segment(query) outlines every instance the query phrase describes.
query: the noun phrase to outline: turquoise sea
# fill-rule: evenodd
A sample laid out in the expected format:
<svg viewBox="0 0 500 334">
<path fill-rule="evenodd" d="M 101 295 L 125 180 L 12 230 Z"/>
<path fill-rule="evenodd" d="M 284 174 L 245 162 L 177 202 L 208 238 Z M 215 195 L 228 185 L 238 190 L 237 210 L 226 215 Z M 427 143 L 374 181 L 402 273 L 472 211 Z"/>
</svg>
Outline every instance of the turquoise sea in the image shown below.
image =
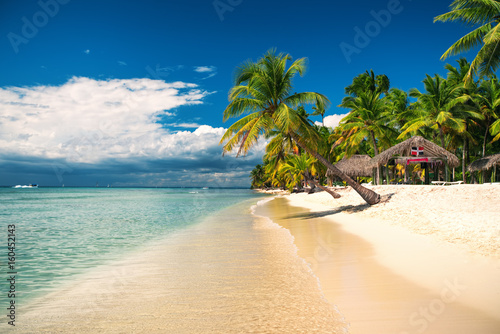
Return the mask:
<svg viewBox="0 0 500 334">
<path fill-rule="evenodd" d="M 0 188 L 0 239 L 6 246 L 10 225 L 15 225 L 15 310 L 7 310 L 12 300 L 6 293 L 10 290 L 7 246 L 0 254 L 0 307 L 4 309 L 0 332 L 13 330 L 17 333 L 223 333 L 343 333 L 346 326 L 336 308 L 325 299 L 316 278 L 304 260 L 299 257 L 290 232 L 259 213 L 257 208 L 267 204 L 273 197 L 242 189 L 54 188 L 22 189 Z"/>
<path fill-rule="evenodd" d="M 218 189 L 120 188 L 49 188 L 27 189 L 0 188 L 0 240 L 6 245 L 9 225 L 15 225 L 15 242 L 16 300 L 24 304 L 28 301 L 54 290 L 75 276 L 110 261 L 115 260 L 136 249 L 152 243 L 176 231 L 198 223 L 204 218 L 224 208 L 245 200 L 263 196 L 250 190 L 236 189 Z M 4 251 L 0 255 L 2 278 L 7 276 L 7 249 L 3 247 Z M 8 282 L 2 279 L 0 301 L 6 299 L 5 293 L 8 289 Z"/>
</svg>

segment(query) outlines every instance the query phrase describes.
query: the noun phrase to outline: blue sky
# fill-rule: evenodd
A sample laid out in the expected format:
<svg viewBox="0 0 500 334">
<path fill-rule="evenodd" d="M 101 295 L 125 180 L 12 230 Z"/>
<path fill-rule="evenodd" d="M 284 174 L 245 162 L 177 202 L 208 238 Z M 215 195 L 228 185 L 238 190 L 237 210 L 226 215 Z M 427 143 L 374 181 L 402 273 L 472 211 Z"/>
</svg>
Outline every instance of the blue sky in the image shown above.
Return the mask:
<svg viewBox="0 0 500 334">
<path fill-rule="evenodd" d="M 247 59 L 256 60 L 270 48 L 289 53 L 295 58 L 308 57 L 309 64 L 306 76 L 295 80 L 296 91 L 316 91 L 326 95 L 333 103 L 327 114 L 327 124 L 333 125 L 347 111 L 336 107 L 344 96 L 344 89 L 357 74 L 373 69 L 376 74 L 387 74 L 393 86 L 407 91 L 413 87 L 421 89 L 425 73 L 446 75 L 440 56 L 455 41 L 469 31 L 458 23 L 433 23 L 433 17 L 447 11 L 451 0 L 406 0 L 341 2 L 323 1 L 200 0 L 150 1 L 107 1 L 77 0 L 1 1 L 0 8 L 0 185 L 35 183 L 43 185 L 77 185 L 152 186 L 249 186 L 248 172 L 260 161 L 265 143 L 261 142 L 246 158 L 222 157 L 218 141 L 229 123 L 222 123 L 222 112 L 227 104 L 227 93 L 232 85 L 234 69 Z"/>
</svg>

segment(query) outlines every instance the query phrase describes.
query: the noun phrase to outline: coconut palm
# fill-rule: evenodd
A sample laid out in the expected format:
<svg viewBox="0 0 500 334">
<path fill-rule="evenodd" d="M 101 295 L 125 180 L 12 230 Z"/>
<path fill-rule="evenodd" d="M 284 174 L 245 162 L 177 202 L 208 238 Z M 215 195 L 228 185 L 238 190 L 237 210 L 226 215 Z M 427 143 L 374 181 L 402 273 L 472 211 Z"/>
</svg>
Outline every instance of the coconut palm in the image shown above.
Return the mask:
<svg viewBox="0 0 500 334">
<path fill-rule="evenodd" d="M 277 55 L 274 50 L 270 50 L 257 62 L 247 62 L 236 70 L 235 85 L 229 92 L 229 104 L 224 111 L 223 120 L 247 114 L 229 127 L 221 139 L 224 153 L 236 150 L 237 155 L 246 154 L 251 147 L 255 144 L 261 135 L 269 135 L 271 131 L 277 129 L 282 133 L 290 136 L 298 146 L 308 152 L 333 172 L 349 184 L 370 204 L 378 204 L 380 196 L 374 192 L 360 185 L 336 168 L 315 150 L 318 135 L 306 118 L 297 112 L 298 107 L 305 104 L 315 105 L 320 108 L 326 108 L 330 101 L 323 95 L 315 92 L 292 93 L 292 82 L 296 74 L 304 75 L 306 58 L 296 59 L 287 68 L 287 62 L 292 60 L 290 55 L 281 53 Z"/>
<path fill-rule="evenodd" d="M 312 177 L 316 174 L 316 170 L 314 166 L 315 159 L 307 154 L 302 154 L 300 155 L 292 155 L 287 158 L 285 163 L 281 167 L 282 170 L 288 173 L 288 181 L 289 189 L 296 185 L 300 188 L 303 181 L 307 182 L 307 178 L 305 174 L 308 169 Z"/>
<path fill-rule="evenodd" d="M 339 107 L 347 108 L 351 110 L 349 114 L 341 120 L 339 127 L 349 134 L 346 139 L 347 144 L 353 147 L 358 147 L 361 142 L 368 139 L 373 147 L 374 155 L 378 155 L 379 151 L 378 146 L 391 147 L 389 134 L 394 133 L 394 129 L 388 125 L 388 120 L 386 117 L 387 105 L 384 100 L 380 98 L 381 93 L 367 91 L 365 92 L 358 92 L 356 97 L 349 96 L 343 99 L 342 103 Z"/>
<path fill-rule="evenodd" d="M 445 67 L 448 71 L 447 77 L 447 81 L 450 85 L 454 85 L 457 89 L 456 90 L 457 96 L 468 97 L 468 99 L 458 104 L 454 107 L 455 111 L 455 117 L 464 119 L 464 128 L 458 131 L 452 132 L 450 138 L 453 146 L 457 148 L 461 145 L 462 151 L 462 179 L 465 184 L 466 180 L 465 170 L 470 160 L 470 143 L 476 144 L 476 140 L 470 130 L 470 124 L 477 124 L 468 112 L 463 112 L 464 110 L 473 111 L 478 111 L 477 104 L 474 103 L 472 96 L 476 94 L 478 88 L 475 82 L 465 80 L 470 69 L 470 64 L 464 57 L 457 60 L 458 65 L 456 68 L 450 64 L 446 64 Z"/>
<path fill-rule="evenodd" d="M 427 74 L 423 81 L 426 92 L 422 93 L 417 89 L 414 88 L 410 90 L 410 96 L 417 98 L 424 113 L 405 124 L 402 132 L 398 139 L 402 138 L 407 134 L 418 130 L 423 127 L 427 127 L 436 131 L 440 141 L 441 147 L 445 148 L 445 142 L 444 133 L 445 129 L 454 129 L 461 132 L 465 126 L 464 119 L 457 119 L 452 112 L 452 108 L 458 104 L 467 101 L 468 98 L 459 95 L 459 87 L 450 83 L 445 79 L 436 74 L 433 78 Z"/>
<path fill-rule="evenodd" d="M 492 124 L 490 128 L 490 132 L 492 136 L 495 136 L 492 141 L 493 142 L 494 142 L 500 139 L 500 119 L 498 119 Z"/>
<path fill-rule="evenodd" d="M 500 28 L 498 24 L 500 21 L 500 2 L 496 0 L 454 0 L 450 6 L 451 11 L 434 18 L 434 22 L 439 21 L 445 22 L 450 21 L 458 21 L 470 26 L 479 26 L 453 44 L 441 57 L 443 60 L 447 58 L 473 49 L 480 45 L 481 47 L 471 65 L 466 77 L 469 82 L 473 80 L 474 74 L 480 77 L 493 75 L 500 65 Z"/>
<path fill-rule="evenodd" d="M 322 121 L 322 125 L 324 128 L 324 115 L 326 111 L 324 108 L 325 107 L 319 107 L 315 106 L 311 108 L 315 111 L 310 115 L 313 116 L 321 116 Z"/>
<path fill-rule="evenodd" d="M 400 130 L 409 119 L 414 117 L 412 113 L 412 109 L 410 107 L 410 102 L 408 94 L 404 91 L 397 88 L 391 88 L 389 92 L 386 96 L 387 110 L 386 115 L 388 119 L 388 124 L 396 130 Z"/>
<path fill-rule="evenodd" d="M 252 180 L 251 183 L 251 187 L 252 189 L 257 188 L 259 188 L 263 186 L 265 179 L 265 174 L 264 167 L 259 164 L 251 171 L 250 176 Z"/>
<path fill-rule="evenodd" d="M 369 91 L 376 93 L 385 93 L 389 92 L 390 82 L 386 75 L 377 75 L 376 77 L 372 69 L 370 72 L 366 71 L 366 72 L 359 75 L 354 78 L 352 84 L 345 88 L 345 93 L 350 96 L 358 96 L 359 93 L 363 93 Z"/>
<path fill-rule="evenodd" d="M 494 123 L 495 119 L 500 116 L 500 84 L 497 79 L 498 78 L 494 78 L 489 80 L 481 82 L 481 85 L 479 86 L 478 93 L 472 96 L 472 100 L 476 102 L 478 106 L 478 111 L 483 115 L 484 119 L 483 123 L 485 131 L 484 134 L 482 148 L 482 157 L 484 157 L 486 153 L 486 145 L 488 141 L 488 133 Z"/>
<path fill-rule="evenodd" d="M 302 181 L 311 184 L 311 188 L 314 189 L 316 186 L 327 192 L 335 198 L 340 198 L 341 196 L 337 193 L 328 189 L 328 188 L 322 186 L 314 179 L 318 172 L 317 168 L 316 159 L 311 156 L 307 153 L 299 155 L 292 155 L 288 157 L 286 163 L 282 165 L 280 169 L 286 173 L 290 191 L 296 184 L 300 189 Z"/>
</svg>

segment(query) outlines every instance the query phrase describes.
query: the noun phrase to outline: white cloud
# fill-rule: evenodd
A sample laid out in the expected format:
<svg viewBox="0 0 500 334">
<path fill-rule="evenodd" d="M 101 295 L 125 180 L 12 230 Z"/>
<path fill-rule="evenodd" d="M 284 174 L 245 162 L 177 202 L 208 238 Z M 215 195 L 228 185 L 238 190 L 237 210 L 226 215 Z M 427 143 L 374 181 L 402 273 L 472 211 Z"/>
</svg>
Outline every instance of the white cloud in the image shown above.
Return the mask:
<svg viewBox="0 0 500 334">
<path fill-rule="evenodd" d="M 205 73 L 208 75 L 205 77 L 201 78 L 201 80 L 204 80 L 212 77 L 216 75 L 217 75 L 217 68 L 214 66 L 196 66 L 195 68 L 194 66 L 194 71 L 200 73 Z"/>
<path fill-rule="evenodd" d="M 210 93 L 199 89 L 195 84 L 148 79 L 102 80 L 76 77 L 59 86 L 12 87 L 0 88 L 0 161 L 4 169 L 0 184 L 8 184 L 25 173 L 46 175 L 46 184 L 70 183 L 81 184 L 82 180 L 96 180 L 95 173 L 101 173 L 99 179 L 108 177 L 123 185 L 189 185 L 204 184 L 209 181 L 214 185 L 235 186 L 248 185 L 248 171 L 260 161 L 267 141 L 261 140 L 246 158 L 233 159 L 231 154 L 222 158 L 222 149 L 219 142 L 226 129 L 192 123 L 174 121 L 174 108 L 204 103 L 202 99 Z M 186 130 L 174 132 L 168 128 L 185 128 Z M 172 123 L 165 125 L 165 119 L 171 119 Z"/>
<path fill-rule="evenodd" d="M 212 66 L 196 66 L 194 69 L 195 72 L 201 73 L 214 72 L 216 71 L 216 67 Z"/>
<path fill-rule="evenodd" d="M 91 52 L 89 51 L 91 50 L 88 49 L 84 50 L 85 55 L 86 54 L 89 54 Z"/>
<path fill-rule="evenodd" d="M 346 114 L 338 114 L 326 116 L 324 118 L 324 125 L 327 127 L 333 128 L 337 127 L 340 121 L 346 116 L 347 116 L 347 112 Z M 322 125 L 322 123 L 320 122 L 315 122 L 316 125 Z"/>
<path fill-rule="evenodd" d="M 183 128 L 196 128 L 200 127 L 200 124 L 191 122 L 192 123 L 183 122 L 181 123 L 173 123 L 169 124 L 170 127 Z"/>
<path fill-rule="evenodd" d="M 92 79 L 74 77 L 62 86 L 11 87 L 0 89 L 0 146 L 4 154 L 9 153 L 48 158 L 63 158 L 69 161 L 91 163 L 110 158 L 126 158 L 132 156 L 154 155 L 164 151 L 172 145 L 176 134 L 170 134 L 157 121 L 159 116 L 169 116 L 174 114 L 168 110 L 184 105 L 202 104 L 202 100 L 208 93 L 198 89 L 196 85 L 182 82 L 165 83 L 165 81 L 146 79 L 112 80 L 99 81 Z"/>
</svg>

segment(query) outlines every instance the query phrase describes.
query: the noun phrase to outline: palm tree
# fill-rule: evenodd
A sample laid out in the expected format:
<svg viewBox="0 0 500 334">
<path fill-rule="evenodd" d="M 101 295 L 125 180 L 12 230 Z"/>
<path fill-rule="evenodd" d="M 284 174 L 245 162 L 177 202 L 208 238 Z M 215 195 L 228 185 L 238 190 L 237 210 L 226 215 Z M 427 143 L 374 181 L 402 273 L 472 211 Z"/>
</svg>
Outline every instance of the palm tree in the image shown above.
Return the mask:
<svg viewBox="0 0 500 334">
<path fill-rule="evenodd" d="M 325 108 L 330 103 L 325 96 L 314 92 L 292 93 L 292 81 L 296 74 L 304 75 L 306 58 L 297 59 L 287 67 L 287 62 L 292 60 L 290 55 L 281 53 L 277 55 L 274 50 L 270 50 L 257 62 L 247 62 L 237 69 L 235 83 L 229 94 L 229 104 L 224 111 L 223 120 L 248 114 L 230 126 L 221 139 L 221 144 L 225 143 L 223 147 L 224 153 L 232 151 L 237 148 L 237 155 L 244 154 L 255 144 L 261 135 L 267 135 L 273 130 L 277 129 L 282 133 L 290 136 L 296 144 L 309 153 L 349 184 L 370 204 L 375 204 L 379 202 L 380 196 L 374 192 L 360 185 L 339 170 L 315 150 L 316 142 L 319 136 L 306 118 L 297 112 L 298 107 L 305 104 L 315 105 L 319 108 Z"/>
<path fill-rule="evenodd" d="M 388 124 L 393 127 L 397 131 L 399 131 L 409 119 L 414 117 L 412 113 L 412 109 L 410 107 L 410 102 L 408 94 L 404 91 L 397 88 L 391 88 L 389 92 L 386 96 L 387 109 L 388 109 L 386 114 L 389 122 Z"/>
<path fill-rule="evenodd" d="M 463 119 L 456 119 L 451 111 L 454 106 L 467 100 L 467 97 L 459 96 L 458 87 L 448 82 L 437 74 L 433 78 L 427 74 L 423 81 L 426 92 L 422 93 L 418 90 L 414 88 L 410 90 L 410 96 L 417 98 L 421 108 L 424 112 L 418 117 L 413 119 L 406 123 L 402 129 L 403 131 L 397 139 L 403 138 L 406 134 L 416 131 L 423 127 L 427 127 L 438 131 L 437 135 L 440 139 L 441 147 L 445 148 L 445 144 L 444 133 L 445 129 L 454 129 L 460 131 L 464 128 L 465 124 Z"/>
<path fill-rule="evenodd" d="M 366 71 L 366 72 L 359 75 L 354 78 L 352 84 L 345 88 L 345 93 L 350 96 L 356 96 L 360 93 L 370 91 L 374 93 L 385 93 L 389 92 L 390 82 L 386 75 L 377 75 L 376 77 L 372 69 L 370 72 Z"/>
<path fill-rule="evenodd" d="M 265 175 L 264 167 L 259 164 L 251 171 L 250 176 L 252 180 L 251 184 L 251 188 L 253 189 L 262 187 L 264 183 Z"/>
<path fill-rule="evenodd" d="M 476 46 L 481 45 L 481 47 L 472 63 L 465 79 L 470 82 L 476 74 L 480 77 L 493 75 L 500 65 L 500 32 L 498 24 L 500 21 L 500 2 L 496 0 L 454 0 L 450 6 L 451 11 L 434 18 L 434 22 L 439 21 L 458 21 L 466 24 L 470 26 L 479 26 L 453 44 L 441 57 L 442 60 L 454 55 L 474 49 Z"/>
<path fill-rule="evenodd" d="M 500 139 L 500 119 L 498 119 L 491 125 L 490 130 L 490 132 L 492 136 L 495 136 L 492 141 L 493 142 L 494 142 Z"/>
<path fill-rule="evenodd" d="M 450 64 L 446 64 L 445 67 L 448 71 L 447 77 L 447 81 L 450 85 L 454 85 L 457 89 L 457 96 L 462 97 L 468 97 L 468 99 L 458 104 L 453 108 L 457 118 L 462 118 L 464 121 L 464 128 L 451 134 L 451 138 L 453 139 L 457 138 L 459 140 L 451 140 L 457 143 L 456 148 L 460 146 L 460 140 L 462 143 L 462 179 L 465 184 L 467 182 L 465 170 L 470 160 L 470 143 L 476 143 L 474 136 L 472 136 L 469 125 L 470 124 L 475 122 L 470 113 L 464 112 L 462 111 L 466 110 L 474 112 L 477 108 L 473 100 L 472 96 L 476 94 L 478 88 L 476 83 L 471 80 L 467 82 L 466 78 L 470 69 L 470 63 L 464 58 L 457 59 L 458 66 L 454 67 Z"/>
<path fill-rule="evenodd" d="M 303 181 L 307 182 L 307 178 L 305 174 L 306 170 L 310 170 L 313 177 L 316 173 L 314 166 L 315 159 L 307 154 L 302 154 L 300 155 L 292 155 L 287 158 L 285 163 L 281 167 L 282 170 L 288 173 L 289 188 L 291 188 L 295 185 L 301 187 Z"/>
<path fill-rule="evenodd" d="M 481 82 L 478 93 L 473 95 L 472 100 L 476 102 L 478 106 L 479 112 L 483 115 L 484 119 L 484 128 L 485 130 L 483 139 L 482 150 L 482 157 L 484 157 L 486 153 L 486 148 L 488 133 L 494 123 L 495 119 L 500 116 L 500 84 L 497 79 L 498 78 L 494 78 L 489 80 Z"/>
<path fill-rule="evenodd" d="M 324 128 L 324 115 L 326 111 L 324 108 L 325 107 L 319 107 L 315 106 L 311 108 L 315 111 L 310 115 L 313 116 L 321 116 L 322 121 L 322 125 Z"/>
<path fill-rule="evenodd" d="M 341 196 L 337 193 L 328 189 L 328 188 L 321 186 L 315 179 L 316 173 L 317 175 L 316 159 L 306 153 L 299 155 L 295 155 L 289 156 L 286 163 L 281 166 L 281 170 L 288 173 L 289 189 L 293 188 L 293 185 L 297 185 L 300 187 L 302 181 L 312 184 L 312 189 L 316 186 L 327 192 L 335 198 L 340 198 Z"/>
<path fill-rule="evenodd" d="M 339 125 L 341 129 L 349 134 L 346 138 L 347 144 L 353 147 L 358 147 L 360 143 L 366 139 L 370 141 L 375 155 L 379 154 L 378 145 L 389 147 L 391 146 L 389 135 L 394 132 L 394 129 L 387 125 L 389 120 L 385 117 L 387 108 L 385 101 L 380 98 L 381 93 L 369 91 L 365 92 L 358 92 L 357 97 L 347 97 L 343 99 L 342 104 L 338 106 L 351 109 L 350 113 L 342 119 Z"/>
</svg>

